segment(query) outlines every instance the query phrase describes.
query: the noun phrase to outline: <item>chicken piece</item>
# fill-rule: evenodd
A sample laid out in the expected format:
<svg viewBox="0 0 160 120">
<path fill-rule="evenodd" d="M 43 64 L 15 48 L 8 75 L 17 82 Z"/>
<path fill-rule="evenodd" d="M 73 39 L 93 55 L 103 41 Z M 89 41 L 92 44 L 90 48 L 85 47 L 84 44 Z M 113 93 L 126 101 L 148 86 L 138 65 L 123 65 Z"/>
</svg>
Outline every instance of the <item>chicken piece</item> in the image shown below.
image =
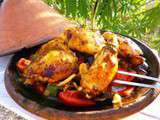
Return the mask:
<svg viewBox="0 0 160 120">
<path fill-rule="evenodd" d="M 100 33 L 99 31 L 95 31 L 82 28 L 71 28 L 65 31 L 65 35 L 68 37 L 68 42 L 69 40 L 68 44 L 69 48 L 70 48 L 77 51 L 85 53 L 92 55 L 96 54 L 99 51 L 105 46 L 105 41 L 103 37 Z"/>
<path fill-rule="evenodd" d="M 126 58 L 128 58 L 129 62 L 133 65 L 136 66 L 143 63 L 144 62 L 144 58 L 140 55 L 143 55 L 143 52 L 142 51 L 137 44 L 130 39 L 129 38 L 118 35 L 118 36 L 113 33 L 109 32 L 105 32 L 103 35 L 105 39 L 108 42 L 106 43 L 110 43 L 111 39 L 112 36 L 114 36 L 112 35 L 117 36 L 119 45 L 118 54 L 123 57 Z"/>
<path fill-rule="evenodd" d="M 118 38 L 116 34 L 109 32 L 105 32 L 103 35 L 104 38 L 106 42 L 105 44 L 109 46 L 113 46 L 113 49 L 114 47 L 117 51 L 118 50 L 120 46 L 119 45 Z"/>
<path fill-rule="evenodd" d="M 128 56 L 136 56 L 143 55 L 143 53 L 141 49 L 140 49 L 138 45 L 129 38 L 120 36 L 118 36 L 119 46 L 119 54 L 125 57 Z"/>
<path fill-rule="evenodd" d="M 110 84 L 114 77 L 117 72 L 118 68 L 118 63 L 117 52 L 118 44 L 115 43 L 111 45 L 114 45 L 112 46 L 107 46 L 103 47 L 101 51 L 100 51 L 96 54 L 95 59 L 93 63 L 89 68 L 87 65 L 88 64 L 83 63 L 80 65 L 79 70 L 81 76 L 81 80 L 80 83 L 82 87 L 84 93 L 85 93 L 91 97 L 94 97 L 99 95 L 107 90 L 109 84 Z M 116 39 L 112 40 L 116 42 Z M 113 47 L 115 45 L 117 46 Z"/>
<path fill-rule="evenodd" d="M 36 59 L 36 60 L 42 57 L 48 53 L 49 51 L 54 50 L 61 50 L 66 51 L 72 53 L 69 49 L 67 45 L 66 40 L 63 36 L 56 38 L 50 41 L 43 45 L 38 49 L 34 55 L 32 55 L 31 60 L 32 61 Z"/>
<path fill-rule="evenodd" d="M 127 57 L 129 62 L 134 66 L 137 66 L 144 63 L 145 60 L 144 57 L 140 56 L 144 54 L 143 53 L 139 46 L 134 42 L 130 39 L 125 37 L 120 36 L 118 37 L 119 43 L 119 54 L 124 57 Z"/>
<path fill-rule="evenodd" d="M 75 73 L 76 72 L 78 68 L 77 63 L 77 59 L 73 52 L 69 50 L 69 48 L 63 43 L 61 39 L 57 39 L 43 45 L 36 53 L 36 57 L 24 71 L 22 75 L 28 79 L 25 82 L 25 84 L 31 84 L 31 86 L 34 82 L 39 81 L 53 83 L 66 78 L 73 73 Z"/>
</svg>

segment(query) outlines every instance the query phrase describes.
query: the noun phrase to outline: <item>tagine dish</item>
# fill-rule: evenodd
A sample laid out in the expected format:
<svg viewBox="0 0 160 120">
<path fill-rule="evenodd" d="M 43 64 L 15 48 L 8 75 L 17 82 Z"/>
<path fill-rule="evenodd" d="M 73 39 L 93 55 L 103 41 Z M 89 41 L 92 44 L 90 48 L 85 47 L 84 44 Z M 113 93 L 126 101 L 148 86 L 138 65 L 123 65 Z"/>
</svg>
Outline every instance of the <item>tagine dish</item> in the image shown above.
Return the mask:
<svg viewBox="0 0 160 120">
<path fill-rule="evenodd" d="M 147 45 L 133 38 L 116 33 L 93 29 L 79 28 L 66 28 L 63 33 L 45 43 L 29 48 L 24 48 L 13 55 L 9 62 L 5 72 L 5 86 L 7 91 L 14 101 L 26 110 L 43 118 L 51 120 L 62 119 L 68 120 L 75 119 L 81 119 L 94 120 L 101 119 L 101 120 L 122 118 L 128 116 L 141 110 L 151 103 L 156 98 L 160 92 L 159 89 L 152 87 L 157 85 L 159 81 L 151 81 L 150 77 L 159 78 L 160 66 L 158 58 L 152 50 Z M 143 79 L 137 75 L 146 77 L 150 75 L 149 79 Z M 148 84 L 149 88 L 145 88 Z M 138 88 L 137 84 L 141 85 Z M 126 85 L 123 83 L 129 83 Z M 136 83 L 136 86 L 132 84 Z"/>
<path fill-rule="evenodd" d="M 122 85 L 122 84 L 113 83 L 114 80 L 130 81 L 143 82 L 143 79 L 136 78 L 132 76 L 123 75 L 118 73 L 117 74 L 118 70 L 127 72 L 132 73 L 142 74 L 144 75 L 148 74 L 149 68 L 142 51 L 140 47 L 134 42 L 129 38 L 110 32 L 101 32 L 97 30 L 92 30 L 81 28 L 68 28 L 58 37 L 42 45 L 33 53 L 27 58 L 20 58 L 16 64 L 20 78 L 20 83 L 29 88 L 36 93 L 46 99 L 51 97 L 55 98 L 60 102 L 66 106 L 75 108 L 84 107 L 96 106 L 102 102 L 106 102 L 110 99 L 112 106 L 118 108 L 123 107 L 123 99 L 128 99 L 138 93 L 135 92 L 138 87 Z"/>
</svg>

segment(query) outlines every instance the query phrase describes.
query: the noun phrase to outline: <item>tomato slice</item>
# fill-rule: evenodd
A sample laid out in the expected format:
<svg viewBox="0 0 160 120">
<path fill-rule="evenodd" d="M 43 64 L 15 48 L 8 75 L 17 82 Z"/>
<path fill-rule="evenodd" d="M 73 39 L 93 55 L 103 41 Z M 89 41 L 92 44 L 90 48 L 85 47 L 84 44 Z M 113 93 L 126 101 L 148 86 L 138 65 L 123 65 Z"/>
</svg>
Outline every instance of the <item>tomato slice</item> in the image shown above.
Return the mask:
<svg viewBox="0 0 160 120">
<path fill-rule="evenodd" d="M 60 92 L 58 96 L 61 101 L 65 104 L 69 106 L 81 107 L 92 106 L 96 104 L 96 102 L 88 99 L 86 98 L 85 97 L 82 92 L 78 91 L 68 91 L 70 90 L 64 92 Z"/>
<path fill-rule="evenodd" d="M 115 86 L 112 86 L 112 91 L 121 95 L 121 96 L 125 96 L 126 97 L 130 96 L 133 91 L 134 91 L 135 87 L 133 86 L 121 86 L 123 87 L 117 86 L 119 87 Z"/>
<path fill-rule="evenodd" d="M 22 58 L 18 61 L 17 66 L 18 68 L 22 73 L 26 67 L 31 63 L 31 61 L 24 58 Z"/>
<path fill-rule="evenodd" d="M 122 96 L 130 96 L 131 94 L 135 88 L 136 87 L 130 86 L 127 87 L 123 90 L 117 92 Z"/>
<path fill-rule="evenodd" d="M 132 76 L 129 76 L 117 73 L 114 79 L 117 79 L 125 81 L 131 81 L 136 77 Z M 118 70 L 132 73 L 136 73 L 136 71 L 132 70 L 127 70 L 123 68 L 119 68 Z M 112 83 L 112 86 L 123 86 L 120 84 L 116 83 Z"/>
</svg>

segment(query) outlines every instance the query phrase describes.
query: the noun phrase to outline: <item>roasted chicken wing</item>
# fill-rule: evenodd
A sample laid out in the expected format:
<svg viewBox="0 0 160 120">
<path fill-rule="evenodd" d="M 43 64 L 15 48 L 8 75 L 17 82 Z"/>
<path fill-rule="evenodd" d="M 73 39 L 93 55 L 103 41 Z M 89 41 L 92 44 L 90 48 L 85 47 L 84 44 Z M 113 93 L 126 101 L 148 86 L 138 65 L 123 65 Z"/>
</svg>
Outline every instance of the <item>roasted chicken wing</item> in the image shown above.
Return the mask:
<svg viewBox="0 0 160 120">
<path fill-rule="evenodd" d="M 68 39 L 68 44 L 69 48 L 72 48 L 70 49 L 78 51 L 80 52 L 87 53 L 91 55 L 94 55 L 95 54 L 102 49 L 105 45 L 105 41 L 103 37 L 100 33 L 99 31 L 95 31 L 82 28 L 71 28 L 67 30 L 66 31 L 65 33 Z"/>
<path fill-rule="evenodd" d="M 36 57 L 36 58 L 33 57 L 31 62 L 29 66 L 24 70 L 23 74 L 26 79 L 25 84 L 32 84 L 37 81 L 53 83 L 63 79 L 76 72 L 78 68 L 77 63 L 77 59 L 73 52 L 69 50 L 69 48 L 65 45 L 63 40 L 60 38 L 58 38 L 54 40 L 49 42 L 50 43 L 45 44 L 35 53 Z"/>
<path fill-rule="evenodd" d="M 95 59 L 92 65 L 89 68 L 87 64 L 83 63 L 80 65 L 79 69 L 81 77 L 81 79 L 80 83 L 82 87 L 84 92 L 88 94 L 88 95 L 93 97 L 99 95 L 107 90 L 108 85 L 110 84 L 114 77 L 117 72 L 118 68 L 117 50 L 118 46 L 117 41 L 116 43 L 117 39 L 116 41 L 115 39 L 111 41 L 115 41 L 112 45 L 113 46 L 106 46 L 101 49 L 103 50 L 101 50 L 96 54 Z"/>
</svg>

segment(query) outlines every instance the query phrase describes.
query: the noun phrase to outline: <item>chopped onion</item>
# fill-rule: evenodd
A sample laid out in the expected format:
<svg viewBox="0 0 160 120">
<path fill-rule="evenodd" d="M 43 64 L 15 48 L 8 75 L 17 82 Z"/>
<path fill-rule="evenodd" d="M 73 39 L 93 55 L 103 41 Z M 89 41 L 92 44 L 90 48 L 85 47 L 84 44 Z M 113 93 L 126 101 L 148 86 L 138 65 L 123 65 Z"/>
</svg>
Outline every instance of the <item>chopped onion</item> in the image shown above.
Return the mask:
<svg viewBox="0 0 160 120">
<path fill-rule="evenodd" d="M 63 86 L 69 82 L 75 77 L 76 77 L 76 74 L 73 74 L 71 75 L 66 79 L 58 84 L 56 85 L 60 87 L 61 86 Z"/>
</svg>

